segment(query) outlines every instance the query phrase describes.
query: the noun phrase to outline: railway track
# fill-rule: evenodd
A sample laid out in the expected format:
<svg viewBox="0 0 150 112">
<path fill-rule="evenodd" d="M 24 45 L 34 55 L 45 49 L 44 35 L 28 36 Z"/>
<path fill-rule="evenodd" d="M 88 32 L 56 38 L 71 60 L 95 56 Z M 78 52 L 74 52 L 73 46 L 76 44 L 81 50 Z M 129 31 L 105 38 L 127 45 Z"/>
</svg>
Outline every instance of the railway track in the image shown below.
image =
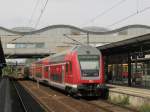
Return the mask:
<svg viewBox="0 0 150 112">
<path fill-rule="evenodd" d="M 80 99 L 80 100 L 72 98 L 72 97 L 67 96 L 64 94 L 60 92 L 56 91 L 48 86 L 39 85 L 39 89 L 36 83 L 32 81 L 20 81 L 20 83 L 29 93 L 33 95 L 33 97 L 39 101 L 49 112 L 133 112 L 133 111 L 126 108 L 122 108 L 122 107 L 111 104 L 101 100 L 90 100 Z"/>
<path fill-rule="evenodd" d="M 14 102 L 13 103 L 14 106 L 12 106 L 12 112 L 42 112 L 46 111 L 39 105 L 40 104 L 36 102 L 35 99 L 33 99 L 31 95 L 27 92 L 26 91 L 19 83 L 13 80 L 10 80 L 11 91 L 14 93 L 10 96 L 12 97 Z"/>
<path fill-rule="evenodd" d="M 22 108 L 22 111 L 27 112 L 28 112 L 28 110 L 26 106 L 25 107 L 25 103 L 24 103 L 20 93 L 17 87 L 15 82 L 13 80 L 11 81 L 13 85 L 15 90 L 16 90 L 17 95 L 20 101 L 20 104 Z"/>
</svg>

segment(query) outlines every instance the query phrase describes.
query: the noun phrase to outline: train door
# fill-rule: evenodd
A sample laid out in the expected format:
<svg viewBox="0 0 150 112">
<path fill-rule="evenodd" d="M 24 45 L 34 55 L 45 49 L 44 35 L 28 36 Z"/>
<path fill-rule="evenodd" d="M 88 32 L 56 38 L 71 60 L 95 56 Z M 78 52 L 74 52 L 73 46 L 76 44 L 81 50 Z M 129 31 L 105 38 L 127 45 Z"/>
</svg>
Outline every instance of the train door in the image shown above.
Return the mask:
<svg viewBox="0 0 150 112">
<path fill-rule="evenodd" d="M 43 78 L 43 65 L 39 63 L 37 63 L 35 67 L 35 76 L 37 80 L 42 80 Z"/>
<path fill-rule="evenodd" d="M 71 74 L 72 70 L 72 67 L 71 62 L 67 62 L 65 65 L 65 79 L 67 83 L 73 82 L 72 81 L 72 72 Z"/>
<path fill-rule="evenodd" d="M 49 73 L 49 67 L 50 66 L 46 65 L 44 67 L 44 72 L 43 76 L 44 74 L 44 79 L 47 79 L 45 80 L 49 79 L 49 75 L 48 77 Z"/>
</svg>

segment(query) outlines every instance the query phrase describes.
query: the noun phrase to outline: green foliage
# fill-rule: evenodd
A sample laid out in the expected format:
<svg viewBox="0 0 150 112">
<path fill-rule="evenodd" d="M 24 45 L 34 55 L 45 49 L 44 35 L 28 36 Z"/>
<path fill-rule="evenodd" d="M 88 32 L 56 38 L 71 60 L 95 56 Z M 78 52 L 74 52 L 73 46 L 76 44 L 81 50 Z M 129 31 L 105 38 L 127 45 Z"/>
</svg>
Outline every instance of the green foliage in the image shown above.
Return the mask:
<svg viewBox="0 0 150 112">
<path fill-rule="evenodd" d="M 124 97 L 119 96 L 120 102 L 117 102 L 121 105 L 129 105 L 129 96 L 122 96 Z"/>
<path fill-rule="evenodd" d="M 5 75 L 14 76 L 16 73 L 15 67 L 14 69 L 12 66 L 6 66 L 3 70 L 3 75 Z"/>
<path fill-rule="evenodd" d="M 150 112 L 150 104 L 146 103 L 142 105 L 139 110 L 141 111 L 139 112 Z"/>
<path fill-rule="evenodd" d="M 109 96 L 109 101 L 111 101 L 113 103 L 121 105 L 129 105 L 129 96 L 124 96 L 126 95 L 122 96 L 121 95 L 111 98 Z"/>
</svg>

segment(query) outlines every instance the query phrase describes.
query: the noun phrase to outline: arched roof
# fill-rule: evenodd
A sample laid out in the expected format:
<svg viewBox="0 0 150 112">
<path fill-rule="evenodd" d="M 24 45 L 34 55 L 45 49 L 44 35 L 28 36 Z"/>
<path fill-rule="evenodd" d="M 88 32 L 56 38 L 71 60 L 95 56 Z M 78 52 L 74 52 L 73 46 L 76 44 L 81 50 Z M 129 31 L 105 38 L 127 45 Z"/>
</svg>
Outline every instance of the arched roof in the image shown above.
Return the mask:
<svg viewBox="0 0 150 112">
<path fill-rule="evenodd" d="M 113 30 L 104 32 L 100 32 L 88 31 L 71 25 L 52 25 L 47 27 L 41 28 L 41 29 L 29 32 L 21 32 L 12 30 L 2 27 L 0 27 L 0 29 L 4 30 L 8 32 L 20 35 L 27 35 L 39 33 L 49 30 L 60 28 L 68 28 L 80 31 L 84 33 L 86 33 L 98 35 L 105 35 L 119 32 L 120 31 L 132 28 L 141 28 L 150 29 L 150 26 L 144 25 L 134 24 L 136 25 L 130 25 L 123 27 Z"/>
</svg>

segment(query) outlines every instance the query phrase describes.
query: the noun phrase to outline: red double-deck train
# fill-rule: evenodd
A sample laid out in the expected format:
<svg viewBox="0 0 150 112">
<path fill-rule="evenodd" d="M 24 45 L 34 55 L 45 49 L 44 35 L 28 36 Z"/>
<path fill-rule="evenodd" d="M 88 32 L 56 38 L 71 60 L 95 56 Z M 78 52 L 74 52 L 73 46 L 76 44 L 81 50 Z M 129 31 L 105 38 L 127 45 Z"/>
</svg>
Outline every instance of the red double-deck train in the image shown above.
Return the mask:
<svg viewBox="0 0 150 112">
<path fill-rule="evenodd" d="M 30 67 L 30 73 L 29 77 L 33 79 L 38 80 L 42 82 L 46 82 L 50 85 L 63 90 L 72 95 L 85 96 L 100 96 L 104 98 L 108 98 L 108 88 L 105 86 L 104 81 L 104 63 L 102 54 L 96 48 L 89 46 L 77 46 L 75 47 L 62 53 L 53 55 L 53 56 L 42 59 L 39 61 L 32 63 Z"/>
</svg>

